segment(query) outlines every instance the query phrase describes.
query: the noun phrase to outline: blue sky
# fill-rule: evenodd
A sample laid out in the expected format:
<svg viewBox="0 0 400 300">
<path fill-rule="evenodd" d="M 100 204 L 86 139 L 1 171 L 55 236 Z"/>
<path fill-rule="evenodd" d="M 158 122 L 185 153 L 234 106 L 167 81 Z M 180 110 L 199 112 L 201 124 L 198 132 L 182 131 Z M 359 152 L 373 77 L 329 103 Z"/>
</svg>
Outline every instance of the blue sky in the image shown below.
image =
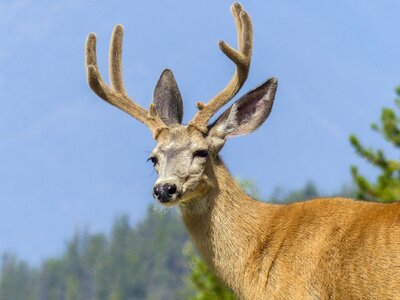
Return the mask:
<svg viewBox="0 0 400 300">
<path fill-rule="evenodd" d="M 150 132 L 142 124 L 100 100 L 87 87 L 84 66 L 84 43 L 88 33 L 94 31 L 98 37 L 98 58 L 102 72 L 106 78 L 108 45 L 113 26 L 119 22 L 125 26 L 124 51 L 124 76 L 128 94 L 146 108 L 151 100 L 153 88 L 162 70 L 167 67 L 173 70 L 184 98 L 186 123 L 194 115 L 196 101 L 209 99 L 227 83 L 234 69 L 232 63 L 218 50 L 217 43 L 220 38 L 235 46 L 235 29 L 229 10 L 232 1 L 95 1 L 67 0 L 63 1 L 3 0 L 0 5 L 0 252 L 13 251 L 21 258 L 36 264 L 49 255 L 57 255 L 62 251 L 65 242 L 76 230 L 107 231 L 115 216 L 127 212 L 135 222 L 144 214 L 148 205 L 153 202 L 151 191 L 156 175 L 146 159 L 154 145 Z M 252 17 L 255 37 L 253 59 L 249 77 L 241 93 L 245 92 L 272 76 L 278 77 L 279 86 L 273 111 L 268 121 L 255 134 L 230 140 L 222 151 L 222 156 L 234 175 L 253 179 L 266 200 L 276 186 L 296 190 L 312 179 L 328 196 L 351 182 L 349 167 L 353 163 L 361 166 L 361 172 L 373 177 L 375 173 L 355 155 L 348 142 L 350 133 L 356 133 L 365 144 L 380 146 L 397 156 L 369 127 L 370 123 L 378 120 L 381 106 L 393 106 L 394 89 L 400 82 L 399 2 L 363 0 L 345 1 L 242 1 L 243 5 Z"/>
</svg>

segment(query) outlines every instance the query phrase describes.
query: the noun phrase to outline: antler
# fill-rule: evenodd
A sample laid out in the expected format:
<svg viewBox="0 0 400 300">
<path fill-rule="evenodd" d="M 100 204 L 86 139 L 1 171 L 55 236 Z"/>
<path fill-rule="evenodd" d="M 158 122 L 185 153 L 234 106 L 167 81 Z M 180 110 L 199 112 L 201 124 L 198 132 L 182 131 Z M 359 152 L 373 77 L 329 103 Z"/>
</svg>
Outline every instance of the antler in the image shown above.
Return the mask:
<svg viewBox="0 0 400 300">
<path fill-rule="evenodd" d="M 123 29 L 122 25 L 116 25 L 113 31 L 110 45 L 109 58 L 109 68 L 111 87 L 104 82 L 98 68 L 96 54 L 96 35 L 93 33 L 89 34 L 86 43 L 86 59 L 87 77 L 88 83 L 92 90 L 100 97 L 109 103 L 124 111 L 144 124 L 151 129 L 155 139 L 161 131 L 161 130 L 167 127 L 157 114 L 154 104 L 150 104 L 149 112 L 135 102 L 126 94 L 122 78 L 122 45 Z"/>
<path fill-rule="evenodd" d="M 238 50 L 235 50 L 223 41 L 219 41 L 219 47 L 224 54 L 236 64 L 236 70 L 230 81 L 224 89 L 215 96 L 206 104 L 200 102 L 196 103 L 199 110 L 189 124 L 190 126 L 194 127 L 204 133 L 207 133 L 207 124 L 211 117 L 224 105 L 235 96 L 242 86 L 247 78 L 251 60 L 253 41 L 253 33 L 251 21 L 249 15 L 245 12 L 240 4 L 236 2 L 231 6 L 231 11 L 235 21 L 237 30 Z"/>
</svg>

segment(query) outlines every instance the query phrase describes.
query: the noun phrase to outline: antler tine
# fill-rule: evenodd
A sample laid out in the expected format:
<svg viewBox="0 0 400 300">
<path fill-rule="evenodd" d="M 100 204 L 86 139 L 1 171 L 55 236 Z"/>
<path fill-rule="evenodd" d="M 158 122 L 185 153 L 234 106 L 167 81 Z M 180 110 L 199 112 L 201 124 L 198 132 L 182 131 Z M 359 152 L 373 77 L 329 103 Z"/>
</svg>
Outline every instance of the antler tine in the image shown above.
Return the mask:
<svg viewBox="0 0 400 300">
<path fill-rule="evenodd" d="M 122 47 L 123 27 L 120 25 L 116 25 L 114 29 L 111 40 L 109 58 L 111 88 L 104 82 L 98 69 L 96 54 L 96 35 L 93 33 L 89 34 L 86 44 L 86 59 L 87 77 L 88 83 L 91 88 L 100 98 L 124 111 L 144 124 L 151 129 L 155 139 L 158 135 L 166 126 L 155 112 L 154 104 L 150 105 L 150 110 L 148 111 L 129 98 L 125 91 L 122 78 Z"/>
<path fill-rule="evenodd" d="M 122 94 L 126 94 L 122 78 L 122 49 L 123 33 L 123 29 L 122 25 L 116 25 L 113 32 L 110 45 L 109 58 L 109 69 L 111 85 L 115 90 Z"/>
<path fill-rule="evenodd" d="M 199 110 L 189 125 L 196 128 L 204 133 L 207 133 L 207 124 L 211 117 L 224 105 L 235 96 L 242 86 L 247 78 L 251 60 L 253 40 L 253 33 L 251 21 L 249 15 L 245 12 L 240 4 L 236 1 L 231 8 L 237 30 L 238 50 L 234 49 L 223 41 L 219 41 L 219 46 L 222 52 L 231 60 L 236 64 L 236 69 L 233 76 L 225 88 L 215 96 L 206 104 L 200 102 L 196 103 Z"/>
</svg>

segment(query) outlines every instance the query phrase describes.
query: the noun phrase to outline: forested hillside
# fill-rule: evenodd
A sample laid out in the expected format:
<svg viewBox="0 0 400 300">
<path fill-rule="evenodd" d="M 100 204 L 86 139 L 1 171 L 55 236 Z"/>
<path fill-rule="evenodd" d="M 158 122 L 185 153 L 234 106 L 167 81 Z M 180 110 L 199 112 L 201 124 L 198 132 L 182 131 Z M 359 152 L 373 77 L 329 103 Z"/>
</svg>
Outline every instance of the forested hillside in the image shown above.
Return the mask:
<svg viewBox="0 0 400 300">
<path fill-rule="evenodd" d="M 164 214 L 152 212 L 150 208 L 147 216 L 141 223 L 134 227 L 130 225 L 128 217 L 122 216 L 116 219 L 109 235 L 84 232 L 77 233 L 66 245 L 65 253 L 61 257 L 46 260 L 40 268 L 34 269 L 20 261 L 11 254 L 4 254 L 2 258 L 0 293 L 0 300 L 22 300 L 33 299 L 37 300 L 108 299 L 116 300 L 137 299 L 187 299 L 184 288 L 184 280 L 188 273 L 188 269 L 185 258 L 182 253 L 182 249 L 188 238 L 179 218 L 172 211 Z"/>
</svg>

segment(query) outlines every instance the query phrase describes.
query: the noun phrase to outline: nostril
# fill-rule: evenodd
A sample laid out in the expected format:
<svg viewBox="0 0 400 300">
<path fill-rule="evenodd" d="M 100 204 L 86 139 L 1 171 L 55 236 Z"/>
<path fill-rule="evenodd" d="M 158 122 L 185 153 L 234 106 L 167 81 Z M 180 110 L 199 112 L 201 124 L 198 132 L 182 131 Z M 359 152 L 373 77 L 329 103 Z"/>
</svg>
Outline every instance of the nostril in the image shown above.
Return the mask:
<svg viewBox="0 0 400 300">
<path fill-rule="evenodd" d="M 159 187 L 154 187 L 153 189 L 153 193 L 157 198 L 160 194 L 160 192 Z"/>
<path fill-rule="evenodd" d="M 168 184 L 166 188 L 168 194 L 171 195 L 175 194 L 177 190 L 177 188 L 175 184 L 170 185 Z"/>
<path fill-rule="evenodd" d="M 164 184 L 162 185 L 156 185 L 153 189 L 153 197 L 157 200 L 163 203 L 166 203 L 172 200 L 173 196 L 176 194 L 177 190 L 177 186 L 174 184 Z"/>
</svg>

